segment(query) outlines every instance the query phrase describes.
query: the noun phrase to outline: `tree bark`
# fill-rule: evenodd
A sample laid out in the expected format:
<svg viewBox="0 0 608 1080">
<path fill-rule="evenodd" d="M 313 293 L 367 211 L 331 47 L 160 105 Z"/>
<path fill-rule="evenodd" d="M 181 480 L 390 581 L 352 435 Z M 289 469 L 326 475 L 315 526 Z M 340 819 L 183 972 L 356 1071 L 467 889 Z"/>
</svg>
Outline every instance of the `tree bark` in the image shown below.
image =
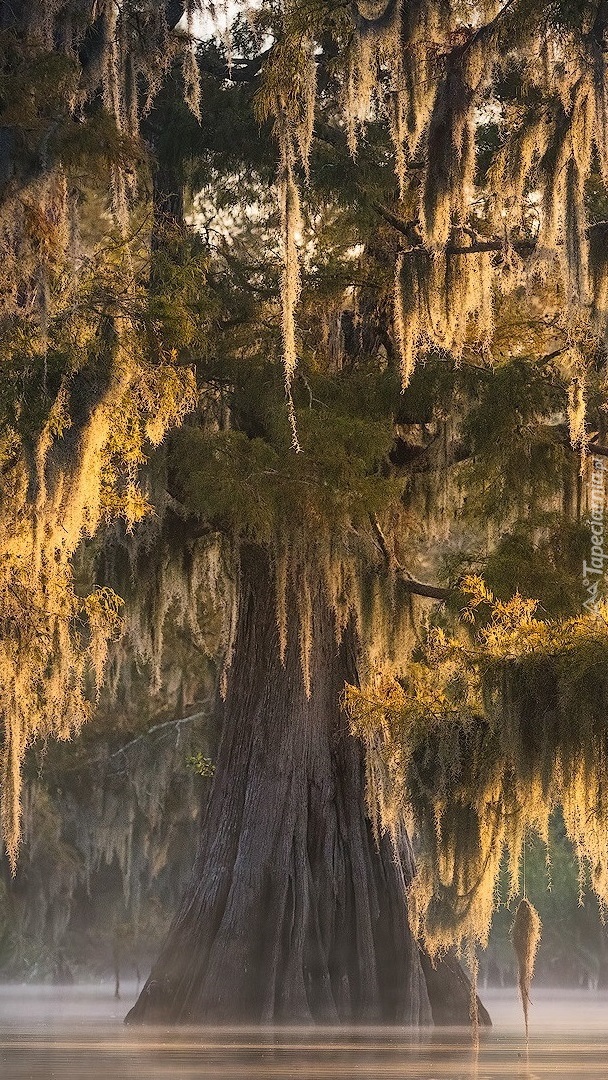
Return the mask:
<svg viewBox="0 0 608 1080">
<path fill-rule="evenodd" d="M 396 849 L 387 836 L 377 844 L 365 811 L 362 750 L 349 732 L 339 704 L 345 681 L 357 682 L 355 630 L 351 625 L 337 641 L 333 617 L 320 586 L 313 597 L 313 640 L 310 699 L 306 695 L 301 671 L 295 591 L 288 596 L 288 643 L 284 665 L 280 661 L 273 574 L 264 551 L 250 546 L 242 552 L 240 613 L 215 777 L 203 819 L 200 844 L 191 881 L 159 958 L 126 1022 L 306 1022 L 431 1023 L 432 1011 L 418 948 L 408 926 L 406 892 L 413 870 L 410 842 L 404 832 Z M 451 1016 L 452 1022 L 466 1022 L 466 1010 Z"/>
</svg>

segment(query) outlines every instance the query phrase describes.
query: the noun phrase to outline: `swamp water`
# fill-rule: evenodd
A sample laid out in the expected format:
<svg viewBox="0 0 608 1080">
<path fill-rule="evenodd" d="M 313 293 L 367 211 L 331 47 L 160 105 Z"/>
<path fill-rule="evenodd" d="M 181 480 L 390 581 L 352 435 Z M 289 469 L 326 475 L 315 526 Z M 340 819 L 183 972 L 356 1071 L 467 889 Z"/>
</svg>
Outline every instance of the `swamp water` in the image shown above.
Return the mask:
<svg viewBox="0 0 608 1080">
<path fill-rule="evenodd" d="M 111 987 L 42 987 L 0 986 L 0 1077 L 4 1080 L 226 1080 L 341 1080 L 375 1080 L 398 1077 L 402 1080 L 535 1080 L 549 1076 L 556 1080 L 605 1080 L 608 1076 L 608 994 L 534 990 L 529 1051 L 525 1047 L 522 1018 L 515 990 L 481 992 L 495 1023 L 492 1030 L 482 1032 L 478 1051 L 473 1050 L 468 1029 L 437 1029 L 419 1032 L 392 1028 L 290 1029 L 125 1027 L 122 1019 L 134 1000 L 134 988 L 126 987 L 121 1001 L 114 1001 Z"/>
</svg>

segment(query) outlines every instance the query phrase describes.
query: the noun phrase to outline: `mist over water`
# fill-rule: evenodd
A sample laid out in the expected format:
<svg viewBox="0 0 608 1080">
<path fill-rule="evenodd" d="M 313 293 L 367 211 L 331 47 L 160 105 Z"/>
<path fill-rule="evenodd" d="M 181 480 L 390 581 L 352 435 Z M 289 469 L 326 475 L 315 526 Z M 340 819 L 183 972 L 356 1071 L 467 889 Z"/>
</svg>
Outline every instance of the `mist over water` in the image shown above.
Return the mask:
<svg viewBox="0 0 608 1080">
<path fill-rule="evenodd" d="M 490 991 L 482 994 L 495 1022 L 492 1031 L 482 1032 L 479 1050 L 475 1052 L 468 1029 L 440 1029 L 417 1031 L 394 1028 L 180 1028 L 160 1027 L 126 1028 L 122 1021 L 136 994 L 131 986 L 119 1002 L 114 1000 L 111 986 L 70 988 L 5 986 L 0 987 L 0 1076 L 5 1080 L 176 1080 L 246 1080 L 252 1078 L 319 1080 L 329 1078 L 365 1080 L 399 1077 L 409 1080 L 534 1080 L 550 1076 L 558 1080 L 605 1080 L 608 1068 L 608 994 L 538 990 L 534 993 L 529 1053 L 526 1049 L 521 1016 L 515 991 Z"/>
</svg>

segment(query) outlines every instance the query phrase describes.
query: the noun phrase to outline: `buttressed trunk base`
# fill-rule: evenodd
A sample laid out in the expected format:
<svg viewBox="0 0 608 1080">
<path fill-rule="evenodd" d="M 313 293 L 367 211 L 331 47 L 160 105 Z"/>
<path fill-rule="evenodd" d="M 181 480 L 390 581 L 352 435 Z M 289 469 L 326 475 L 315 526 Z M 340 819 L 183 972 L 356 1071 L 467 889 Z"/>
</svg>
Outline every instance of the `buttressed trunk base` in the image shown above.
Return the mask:
<svg viewBox="0 0 608 1080">
<path fill-rule="evenodd" d="M 357 681 L 355 633 L 349 626 L 338 645 L 333 618 L 320 586 L 313 598 L 313 638 L 310 698 L 306 696 L 301 670 L 295 592 L 288 595 L 288 641 L 285 662 L 281 664 L 276 615 L 274 577 L 264 551 L 251 547 L 242 552 L 240 613 L 215 777 L 203 819 L 200 844 L 190 884 L 159 958 L 126 1022 L 254 1023 L 347 1022 L 426 1024 L 434 1019 L 419 951 L 407 923 L 406 887 L 413 874 L 411 848 L 404 832 L 396 849 L 387 836 L 376 843 L 365 810 L 362 750 L 349 732 L 339 704 L 345 681 Z M 441 982 L 444 1021 L 467 1022 L 468 985 L 449 965 Z"/>
</svg>

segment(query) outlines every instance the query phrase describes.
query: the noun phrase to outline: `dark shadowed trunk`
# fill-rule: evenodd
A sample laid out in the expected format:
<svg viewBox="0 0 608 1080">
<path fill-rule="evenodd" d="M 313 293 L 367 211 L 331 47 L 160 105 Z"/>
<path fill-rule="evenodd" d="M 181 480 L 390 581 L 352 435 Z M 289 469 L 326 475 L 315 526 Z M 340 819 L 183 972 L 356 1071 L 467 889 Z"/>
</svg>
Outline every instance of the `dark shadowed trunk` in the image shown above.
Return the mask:
<svg viewBox="0 0 608 1080">
<path fill-rule="evenodd" d="M 284 667 L 280 662 L 273 575 L 262 550 L 248 547 L 242 554 L 240 614 L 215 777 L 203 820 L 201 841 L 191 882 L 159 958 L 127 1022 L 320 1022 L 355 1021 L 424 1024 L 433 1019 L 419 952 L 408 927 L 405 889 L 412 875 L 411 849 L 404 833 L 397 854 L 386 836 L 377 846 L 364 807 L 364 778 L 361 748 L 349 733 L 339 704 L 344 682 L 357 680 L 355 635 L 351 627 L 337 644 L 333 617 L 319 587 L 313 601 L 313 641 L 310 699 L 306 697 L 301 672 L 294 595 L 290 599 L 289 639 Z M 458 1001 L 450 1019 L 466 1022 L 468 1000 Z M 442 994 L 450 999 L 449 985 L 441 985 Z"/>
</svg>

